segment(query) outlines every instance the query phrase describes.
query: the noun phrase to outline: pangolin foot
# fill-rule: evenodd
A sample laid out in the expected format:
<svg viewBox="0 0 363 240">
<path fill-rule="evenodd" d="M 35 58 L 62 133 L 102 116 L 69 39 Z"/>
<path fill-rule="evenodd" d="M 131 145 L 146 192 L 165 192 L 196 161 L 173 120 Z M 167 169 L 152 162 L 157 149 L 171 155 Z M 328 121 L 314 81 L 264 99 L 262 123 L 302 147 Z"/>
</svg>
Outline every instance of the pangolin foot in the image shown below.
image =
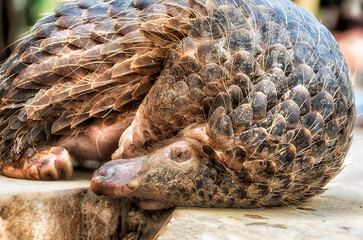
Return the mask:
<svg viewBox="0 0 363 240">
<path fill-rule="evenodd" d="M 30 156 L 20 158 L 17 162 L 3 168 L 3 173 L 8 176 L 13 178 L 35 180 L 56 180 L 62 178 L 69 179 L 72 175 L 73 171 L 73 167 L 70 156 L 68 152 L 65 148 L 61 147 L 50 147 L 43 151 L 36 152 Z"/>
</svg>

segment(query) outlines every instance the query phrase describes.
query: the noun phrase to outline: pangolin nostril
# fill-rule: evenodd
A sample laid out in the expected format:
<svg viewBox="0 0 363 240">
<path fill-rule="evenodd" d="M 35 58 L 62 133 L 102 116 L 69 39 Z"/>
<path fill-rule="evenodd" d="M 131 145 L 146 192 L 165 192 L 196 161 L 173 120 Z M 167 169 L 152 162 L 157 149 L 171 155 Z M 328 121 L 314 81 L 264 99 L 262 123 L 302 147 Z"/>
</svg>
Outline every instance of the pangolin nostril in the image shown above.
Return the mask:
<svg viewBox="0 0 363 240">
<path fill-rule="evenodd" d="M 112 177 L 112 176 L 114 172 L 114 170 L 112 169 L 105 168 L 101 168 L 94 173 L 98 178 L 102 178 L 106 179 L 110 177 Z"/>
</svg>

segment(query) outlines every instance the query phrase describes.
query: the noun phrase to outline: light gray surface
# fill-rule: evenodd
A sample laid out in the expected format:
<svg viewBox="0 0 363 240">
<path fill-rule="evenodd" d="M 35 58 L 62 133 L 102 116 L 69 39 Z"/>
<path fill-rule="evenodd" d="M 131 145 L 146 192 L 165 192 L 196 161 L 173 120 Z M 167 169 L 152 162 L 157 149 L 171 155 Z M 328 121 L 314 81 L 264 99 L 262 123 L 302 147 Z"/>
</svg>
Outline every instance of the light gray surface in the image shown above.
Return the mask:
<svg viewBox="0 0 363 240">
<path fill-rule="evenodd" d="M 9 178 L 5 176 L 0 174 L 0 195 L 9 195 L 7 194 L 13 195 L 21 193 L 40 193 L 52 191 L 65 190 L 87 188 L 90 186 L 90 180 L 92 176 L 92 172 L 75 171 L 71 179 L 67 180 L 49 181 L 36 181 L 17 179 Z"/>
<path fill-rule="evenodd" d="M 157 240 L 186 239 L 197 239 L 214 240 L 227 239 L 231 240 L 240 239 L 341 239 L 363 239 L 363 130 L 359 129 L 355 131 L 355 136 L 351 150 L 345 163 L 345 166 L 341 173 L 327 185 L 328 190 L 320 196 L 313 198 L 305 203 L 294 206 L 256 209 L 201 209 L 179 208 L 175 210 L 171 217 L 164 227 L 159 233 Z"/>
</svg>

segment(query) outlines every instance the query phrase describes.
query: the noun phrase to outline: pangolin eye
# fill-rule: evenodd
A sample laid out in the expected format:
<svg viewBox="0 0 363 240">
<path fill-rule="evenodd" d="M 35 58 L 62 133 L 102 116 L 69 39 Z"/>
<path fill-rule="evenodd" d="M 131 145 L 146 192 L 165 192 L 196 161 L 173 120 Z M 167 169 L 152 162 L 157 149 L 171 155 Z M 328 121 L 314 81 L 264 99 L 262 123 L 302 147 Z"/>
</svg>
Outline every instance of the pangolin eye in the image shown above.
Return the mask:
<svg viewBox="0 0 363 240">
<path fill-rule="evenodd" d="M 191 152 L 187 149 L 173 149 L 170 154 L 170 158 L 175 161 L 180 162 L 186 161 L 190 159 L 191 157 Z"/>
</svg>

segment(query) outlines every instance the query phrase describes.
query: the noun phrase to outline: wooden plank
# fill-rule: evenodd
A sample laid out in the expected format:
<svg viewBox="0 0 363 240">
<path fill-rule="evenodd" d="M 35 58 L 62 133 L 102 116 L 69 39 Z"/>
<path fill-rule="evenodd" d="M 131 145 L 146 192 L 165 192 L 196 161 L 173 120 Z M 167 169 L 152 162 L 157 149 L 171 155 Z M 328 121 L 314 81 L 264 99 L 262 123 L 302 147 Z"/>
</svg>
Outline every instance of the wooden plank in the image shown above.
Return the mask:
<svg viewBox="0 0 363 240">
<path fill-rule="evenodd" d="M 117 199 L 113 199 L 105 197 L 99 197 L 92 193 L 89 187 L 89 181 L 92 173 L 76 172 L 75 177 L 67 181 L 34 181 L 11 179 L 0 175 L 0 239 L 108 239 L 117 233 L 117 228 L 119 224 L 121 211 L 121 201 Z"/>
<path fill-rule="evenodd" d="M 127 199 L 115 199 L 104 196 L 96 196 L 90 189 L 90 180 L 93 172 L 82 172 L 76 171 L 71 180 L 49 181 L 32 181 L 8 178 L 4 176 L 0 175 L 0 240 L 54 239 L 58 240 L 72 239 L 152 239 L 170 215 L 173 210 L 151 211 L 147 211 L 140 209 L 135 206 Z"/>
</svg>

